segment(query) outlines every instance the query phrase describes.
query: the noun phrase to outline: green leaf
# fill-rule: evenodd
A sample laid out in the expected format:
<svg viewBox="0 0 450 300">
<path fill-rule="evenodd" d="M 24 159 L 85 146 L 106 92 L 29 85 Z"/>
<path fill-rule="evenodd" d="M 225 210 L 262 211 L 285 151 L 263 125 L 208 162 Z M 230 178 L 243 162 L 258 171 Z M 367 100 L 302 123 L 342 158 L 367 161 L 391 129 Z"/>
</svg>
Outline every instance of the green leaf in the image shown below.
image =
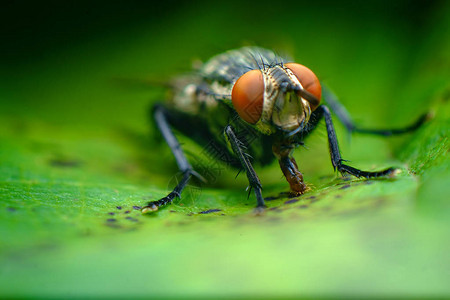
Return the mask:
<svg viewBox="0 0 450 300">
<path fill-rule="evenodd" d="M 86 42 L 74 42 L 71 49 L 63 48 L 27 63 L 6 65 L 1 72 L 0 132 L 0 295 L 4 297 L 154 297 L 239 296 L 243 297 L 374 296 L 450 296 L 448 278 L 450 166 L 448 153 L 450 120 L 448 73 L 450 46 L 447 40 L 449 4 L 436 2 L 427 11 L 418 30 L 412 17 L 392 15 L 380 7 L 361 7 L 358 15 L 352 7 L 307 6 L 305 14 L 289 10 L 254 29 L 244 15 L 231 24 L 232 5 L 182 9 L 162 23 L 158 20 L 114 30 L 114 36 L 104 35 Z M 276 162 L 265 169 L 258 169 L 269 208 L 263 216 L 253 215 L 254 196 L 247 197 L 245 175 L 223 168 L 215 184 L 200 187 L 191 184 L 176 202 L 152 215 L 142 215 L 138 207 L 165 196 L 176 181 L 176 165 L 167 146 L 159 140 L 146 114 L 150 105 L 168 96 L 162 87 L 141 85 L 140 80 L 170 77 L 190 68 L 190 61 L 199 56 L 204 60 L 220 51 L 236 46 L 249 37 L 261 46 L 290 49 L 298 61 L 313 68 L 339 96 L 357 121 L 363 126 L 396 127 L 411 123 L 422 113 L 430 110 L 435 115 L 413 134 L 388 138 L 354 135 L 350 138 L 335 119 L 343 155 L 353 166 L 373 170 L 396 165 L 402 172 L 394 177 L 371 180 L 343 178 L 333 172 L 329 157 L 324 127 L 320 128 L 295 155 L 310 190 L 299 198 L 286 198 L 288 187 Z M 191 158 L 203 148 L 184 137 L 179 137 Z M 257 16 L 261 8 L 248 7 L 246 11 Z M 281 33 L 272 26 L 277 23 L 285 26 Z M 402 9 L 408 2 L 399 2 L 397 9 Z M 311 24 L 316 28 L 299 32 Z M 317 13 L 324 21 L 316 23 Z"/>
</svg>

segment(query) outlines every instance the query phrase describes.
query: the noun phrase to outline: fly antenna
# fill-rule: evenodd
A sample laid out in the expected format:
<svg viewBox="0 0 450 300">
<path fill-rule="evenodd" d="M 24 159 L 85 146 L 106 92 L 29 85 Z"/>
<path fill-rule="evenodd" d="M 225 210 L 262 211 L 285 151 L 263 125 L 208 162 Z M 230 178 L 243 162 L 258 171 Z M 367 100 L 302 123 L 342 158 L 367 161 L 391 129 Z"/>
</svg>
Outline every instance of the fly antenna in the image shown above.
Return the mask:
<svg viewBox="0 0 450 300">
<path fill-rule="evenodd" d="M 320 100 L 318 99 L 312 94 L 303 88 L 298 87 L 296 90 L 299 92 L 300 96 L 310 102 L 311 105 L 316 107 L 320 104 Z"/>
</svg>

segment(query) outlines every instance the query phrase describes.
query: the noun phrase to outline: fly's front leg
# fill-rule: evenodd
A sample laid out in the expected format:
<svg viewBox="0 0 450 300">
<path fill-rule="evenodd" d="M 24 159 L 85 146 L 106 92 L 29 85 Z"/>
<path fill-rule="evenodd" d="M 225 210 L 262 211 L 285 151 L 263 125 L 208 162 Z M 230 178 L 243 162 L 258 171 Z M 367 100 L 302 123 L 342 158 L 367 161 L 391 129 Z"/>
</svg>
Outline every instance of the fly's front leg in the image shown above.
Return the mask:
<svg viewBox="0 0 450 300">
<path fill-rule="evenodd" d="M 249 182 L 250 188 L 254 190 L 256 197 L 257 202 L 256 213 L 261 213 L 266 206 L 264 200 L 262 196 L 262 186 L 260 181 L 252 165 L 249 160 L 249 156 L 244 151 L 244 147 L 237 137 L 232 127 L 229 124 L 225 129 L 225 134 L 229 142 L 234 153 L 238 158 L 242 167 L 245 171 Z"/>
<path fill-rule="evenodd" d="M 407 133 L 415 130 L 419 128 L 429 117 L 428 113 L 424 114 L 417 119 L 414 123 L 408 126 L 403 128 L 391 129 L 375 129 L 361 128 L 355 125 L 349 114 L 342 104 L 340 103 L 335 95 L 322 84 L 323 97 L 326 103 L 330 106 L 331 110 L 335 113 L 338 118 L 350 132 L 354 132 L 377 135 L 388 136 L 399 134 Z"/>
<path fill-rule="evenodd" d="M 394 168 L 390 168 L 377 172 L 372 172 L 364 171 L 354 168 L 343 163 L 344 161 L 341 156 L 337 139 L 331 117 L 331 114 L 327 106 L 322 105 L 317 108 L 316 112 L 322 115 L 325 119 L 326 126 L 328 138 L 329 147 L 331 159 L 332 164 L 335 170 L 337 169 L 341 174 L 347 173 L 357 177 L 363 177 L 367 178 L 384 176 L 392 174 L 395 170 Z"/>
<path fill-rule="evenodd" d="M 161 105 L 157 104 L 154 108 L 153 116 L 157 126 L 170 148 L 176 160 L 178 166 L 183 175 L 183 177 L 176 187 L 165 197 L 157 201 L 148 202 L 148 205 L 142 208 L 142 213 L 149 213 L 157 210 L 161 207 L 170 203 L 177 197 L 179 198 L 182 191 L 188 183 L 192 176 L 197 174 L 192 168 L 183 152 L 180 144 L 173 133 L 168 122 L 166 109 Z"/>
<path fill-rule="evenodd" d="M 284 175 L 290 186 L 290 194 L 295 197 L 304 193 L 306 189 L 306 185 L 304 183 L 303 176 L 299 170 L 297 164 L 295 160 L 291 155 L 293 147 L 289 145 L 284 145 L 281 143 L 275 143 L 272 150 L 274 154 L 278 159 L 280 167 Z"/>
</svg>

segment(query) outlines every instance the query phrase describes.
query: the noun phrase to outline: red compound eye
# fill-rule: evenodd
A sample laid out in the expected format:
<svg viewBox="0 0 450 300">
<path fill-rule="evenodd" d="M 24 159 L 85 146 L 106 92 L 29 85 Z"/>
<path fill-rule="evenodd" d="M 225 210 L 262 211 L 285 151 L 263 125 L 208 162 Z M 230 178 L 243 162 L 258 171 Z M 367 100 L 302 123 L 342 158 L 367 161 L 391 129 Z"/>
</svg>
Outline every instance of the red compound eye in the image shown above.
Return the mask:
<svg viewBox="0 0 450 300">
<path fill-rule="evenodd" d="M 251 70 L 240 77 L 233 86 L 231 97 L 234 108 L 243 120 L 251 124 L 256 124 L 261 117 L 263 108 L 264 94 L 264 84 L 262 72 L 258 70 Z"/>
<path fill-rule="evenodd" d="M 317 98 L 318 102 L 313 104 L 314 103 L 310 102 L 311 106 L 311 110 L 314 111 L 319 105 L 321 97 L 321 86 L 320 82 L 315 74 L 308 68 L 300 64 L 294 63 L 288 63 L 283 65 L 291 70 L 298 79 L 302 86 L 306 90 Z"/>
</svg>

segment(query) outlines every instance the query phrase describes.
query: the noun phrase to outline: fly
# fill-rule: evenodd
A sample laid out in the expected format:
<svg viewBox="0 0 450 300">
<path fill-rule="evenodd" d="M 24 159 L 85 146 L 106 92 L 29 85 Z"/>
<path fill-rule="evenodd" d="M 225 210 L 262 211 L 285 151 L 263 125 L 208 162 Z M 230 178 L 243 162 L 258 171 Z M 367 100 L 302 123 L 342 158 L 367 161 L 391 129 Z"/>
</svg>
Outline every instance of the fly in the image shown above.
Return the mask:
<svg viewBox="0 0 450 300">
<path fill-rule="evenodd" d="M 315 74 L 308 68 L 300 64 L 290 62 L 269 50 L 255 47 L 247 47 L 223 53 L 212 58 L 193 74 L 175 80 L 173 87 L 173 95 L 169 102 L 156 104 L 152 111 L 156 125 L 173 153 L 179 169 L 183 175 L 181 180 L 167 196 L 159 200 L 150 202 L 142 209 L 142 213 L 150 213 L 172 202 L 175 198 L 180 196 L 183 190 L 193 176 L 203 179 L 202 175 L 196 173 L 188 161 L 172 129 L 176 129 L 199 143 L 210 143 L 218 159 L 235 168 L 245 171 L 249 184 L 249 193 L 253 190 L 256 197 L 256 212 L 262 212 L 266 206 L 262 194 L 262 186 L 252 164 L 266 165 L 276 159 L 290 187 L 290 194 L 296 196 L 303 194 L 307 188 L 292 153 L 317 126 L 322 119 L 325 121 L 332 167 L 341 173 L 359 177 L 372 178 L 392 175 L 396 169 L 390 168 L 376 172 L 365 171 L 349 166 L 341 156 L 330 110 L 332 110 L 349 131 L 387 136 L 416 130 L 426 119 L 426 114 L 421 116 L 413 125 L 399 129 L 366 129 L 356 126 L 335 95 L 323 86 Z"/>
</svg>

